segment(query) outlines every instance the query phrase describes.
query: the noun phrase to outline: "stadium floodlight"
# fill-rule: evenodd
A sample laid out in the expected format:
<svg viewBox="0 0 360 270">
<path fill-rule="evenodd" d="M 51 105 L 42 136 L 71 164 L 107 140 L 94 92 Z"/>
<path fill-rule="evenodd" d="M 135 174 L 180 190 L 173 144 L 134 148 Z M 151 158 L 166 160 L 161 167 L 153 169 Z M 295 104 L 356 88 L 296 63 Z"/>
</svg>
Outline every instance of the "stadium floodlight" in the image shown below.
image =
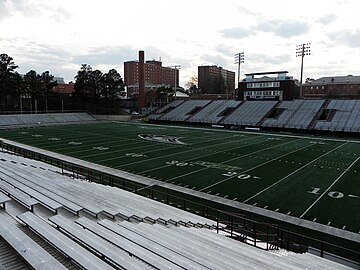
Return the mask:
<svg viewBox="0 0 360 270">
<path fill-rule="evenodd" d="M 176 97 L 177 85 L 177 75 L 176 77 L 177 73 L 177 70 L 182 68 L 181 67 L 180 65 L 172 65 L 174 66 L 170 66 L 170 68 L 174 68 L 175 69 L 175 73 L 174 78 L 175 76 L 175 81 L 174 90 L 175 88 L 174 92 L 174 96 Z"/>
<path fill-rule="evenodd" d="M 240 76 L 240 67 L 241 63 L 244 63 L 244 52 L 240 52 L 242 53 L 238 53 L 234 55 L 234 63 L 237 64 L 238 64 L 238 86 L 239 88 Z"/>
<path fill-rule="evenodd" d="M 296 57 L 301 57 L 301 65 L 300 90 L 300 98 L 304 97 L 303 96 L 302 86 L 303 76 L 303 60 L 305 55 L 310 55 L 311 53 L 310 47 L 310 43 L 302 43 L 304 44 L 297 45 L 296 48 Z"/>
</svg>

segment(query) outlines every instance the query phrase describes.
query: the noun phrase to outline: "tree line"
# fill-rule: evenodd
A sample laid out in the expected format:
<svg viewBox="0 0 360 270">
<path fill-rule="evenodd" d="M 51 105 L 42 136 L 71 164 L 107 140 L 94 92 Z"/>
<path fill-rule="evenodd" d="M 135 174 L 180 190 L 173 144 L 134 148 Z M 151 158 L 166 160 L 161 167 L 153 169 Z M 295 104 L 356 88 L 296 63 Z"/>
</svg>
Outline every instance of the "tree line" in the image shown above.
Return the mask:
<svg viewBox="0 0 360 270">
<path fill-rule="evenodd" d="M 54 88 L 57 84 L 57 82 L 49 71 L 45 71 L 40 74 L 33 70 L 31 70 L 25 74 L 21 75 L 17 72 L 18 67 L 15 63 L 12 57 L 6 54 L 0 54 L 0 110 L 5 111 L 41 111 L 56 110 L 60 109 L 60 99 L 62 108 L 64 108 L 64 98 L 66 107 L 73 110 L 82 109 L 91 109 L 95 106 L 104 106 L 108 109 L 124 92 L 125 86 L 121 75 L 114 69 L 110 69 L 107 73 L 103 73 L 99 70 L 93 70 L 91 66 L 86 64 L 81 65 L 80 69 L 75 77 L 74 87 L 75 91 L 72 95 L 65 95 L 60 93 L 54 92 Z"/>
</svg>

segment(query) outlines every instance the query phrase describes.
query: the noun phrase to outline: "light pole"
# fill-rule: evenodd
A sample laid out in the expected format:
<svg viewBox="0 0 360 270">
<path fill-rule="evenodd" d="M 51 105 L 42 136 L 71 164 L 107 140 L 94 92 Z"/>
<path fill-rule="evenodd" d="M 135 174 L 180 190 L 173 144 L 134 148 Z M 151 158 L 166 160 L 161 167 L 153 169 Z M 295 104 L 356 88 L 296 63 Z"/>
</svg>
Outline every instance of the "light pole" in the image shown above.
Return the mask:
<svg viewBox="0 0 360 270">
<path fill-rule="evenodd" d="M 240 52 L 242 53 L 238 53 L 234 55 L 234 63 L 237 64 L 238 64 L 238 86 L 239 88 L 240 76 L 240 67 L 241 63 L 244 63 L 244 52 Z"/>
<path fill-rule="evenodd" d="M 299 92 L 300 98 L 303 98 L 302 84 L 303 78 L 303 60 L 305 55 L 309 55 L 311 54 L 310 47 L 310 43 L 302 43 L 304 44 L 297 45 L 296 48 L 296 57 L 301 57 L 301 69 L 300 86 L 300 94 Z"/>
<path fill-rule="evenodd" d="M 173 65 L 175 66 L 170 66 L 175 69 L 175 76 L 174 74 L 175 80 L 175 87 L 174 96 L 176 97 L 177 82 L 177 70 L 181 68 L 181 66 L 179 65 Z"/>
</svg>

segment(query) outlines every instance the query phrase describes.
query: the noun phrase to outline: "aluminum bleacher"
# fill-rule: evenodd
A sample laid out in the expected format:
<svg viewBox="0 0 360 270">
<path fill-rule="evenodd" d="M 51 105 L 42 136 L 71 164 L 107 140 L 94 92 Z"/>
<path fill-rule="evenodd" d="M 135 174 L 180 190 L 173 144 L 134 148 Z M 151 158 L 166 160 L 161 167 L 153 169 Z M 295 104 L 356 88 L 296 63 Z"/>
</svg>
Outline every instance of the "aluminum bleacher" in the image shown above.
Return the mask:
<svg viewBox="0 0 360 270">
<path fill-rule="evenodd" d="M 40 162 L 1 152 L 0 155 L 1 177 L 11 177 L 11 184 L 2 180 L 0 182 L 14 188 L 13 184 L 22 189 L 31 188 L 49 199 L 56 201 L 65 209 L 56 213 L 46 210 L 46 206 L 39 206 L 33 213 L 28 211 L 15 200 L 8 201 L 9 207 L 0 209 L 0 230 L 6 230 L 9 245 L 16 249 L 36 251 L 39 247 L 50 246 L 59 254 L 51 254 L 55 259 L 65 265 L 63 259 L 67 257 L 66 263 L 72 262 L 69 269 L 79 269 L 70 267 L 75 266 L 84 269 L 220 269 L 318 269 L 349 269 L 348 267 L 307 254 L 303 255 L 288 253 L 284 256 L 258 249 L 218 234 L 212 229 L 177 225 L 145 222 L 141 220 L 124 220 L 116 215 L 111 218 L 106 215 L 92 216 L 82 209 L 76 214 L 63 206 L 70 201 L 85 208 L 101 211 L 106 211 L 115 214 L 125 208 L 129 215 L 135 212 L 139 215 L 177 219 L 192 222 L 207 222 L 206 219 L 160 203 L 152 204 L 152 200 L 115 188 L 69 178 L 56 172 L 53 166 L 39 163 Z M 42 263 L 50 263 L 53 259 L 41 250 L 29 258 L 26 254 L 21 254 L 24 261 L 34 269 L 57 269 L 58 262 L 54 262 L 54 267 L 42 267 Z M 13 233 L 19 236 L 20 243 L 15 241 Z M 136 208 L 140 208 L 141 212 L 137 212 Z M 66 201 L 61 202 L 60 198 Z"/>
<path fill-rule="evenodd" d="M 149 114 L 149 119 L 150 119 L 154 120 L 159 118 L 167 111 L 177 107 L 178 106 L 185 101 L 181 100 L 175 100 L 171 102 L 160 108 L 150 115 Z"/>
<path fill-rule="evenodd" d="M 1 192 L 1 189 L 0 192 L 0 207 L 5 208 L 5 204 L 9 201 L 11 201 L 11 197 L 10 199 L 8 196 Z"/>
<path fill-rule="evenodd" d="M 360 118 L 359 120 L 360 112 L 360 100 L 331 100 L 326 109 L 333 112 L 333 117 L 327 120 L 319 121 L 316 123 L 315 128 L 321 130 L 339 131 L 356 132 L 360 132 Z"/>
<path fill-rule="evenodd" d="M 264 126 L 273 127 L 290 128 L 303 129 L 307 129 L 312 121 L 319 111 L 325 100 L 294 100 L 292 101 L 284 101 L 278 106 L 275 108 L 282 110 L 281 114 L 275 118 L 267 118 L 263 123 Z"/>
<path fill-rule="evenodd" d="M 212 102 L 209 100 L 187 100 L 182 103 L 178 106 L 169 112 L 160 117 L 159 119 L 169 121 L 185 121 L 189 118 L 194 114 L 193 111 L 197 109 L 200 109 L 204 107 L 209 103 Z"/>
<path fill-rule="evenodd" d="M 245 101 L 226 118 L 223 122 L 224 124 L 235 125 L 244 125 L 257 126 L 258 124 L 269 112 L 277 103 L 277 101 Z"/>
<path fill-rule="evenodd" d="M 151 269 L 150 267 L 136 259 L 128 255 L 131 255 L 125 251 L 120 249 L 116 249 L 108 243 L 102 239 L 97 237 L 93 234 L 86 230 L 84 230 L 78 225 L 66 218 L 60 215 L 49 218 L 50 221 L 56 225 L 58 229 L 65 232 L 70 238 L 80 243 L 84 246 L 91 247 L 92 250 L 94 250 L 101 255 L 101 257 L 108 261 L 113 265 L 121 269 Z"/>
<path fill-rule="evenodd" d="M 12 223 L 7 221 L 4 216 L 0 214 L 0 236 L 27 262 L 34 269 L 50 269 L 55 270 L 68 269 L 48 253 L 16 226 Z"/>
<path fill-rule="evenodd" d="M 210 103 L 203 109 L 188 120 L 191 122 L 195 122 L 210 123 L 215 124 L 220 122 L 225 116 L 222 116 L 221 113 L 230 108 L 235 108 L 241 104 L 241 101 L 229 100 L 215 100 Z"/>
<path fill-rule="evenodd" d="M 90 231 L 115 245 L 116 246 L 129 252 L 134 256 L 142 260 L 155 267 L 162 269 L 166 269 L 170 267 L 170 269 L 177 269 L 184 264 L 186 260 L 183 260 L 178 257 L 176 253 L 169 251 L 162 246 L 153 244 L 148 241 L 139 241 L 139 238 L 135 239 L 123 234 L 119 237 L 119 235 L 112 230 L 108 230 L 99 224 L 86 218 L 82 218 L 75 220 L 75 222 Z"/>
<path fill-rule="evenodd" d="M 6 194 L 8 196 L 12 198 L 24 206 L 28 209 L 32 211 L 35 204 L 36 205 L 40 203 L 35 199 L 29 196 L 29 195 L 18 189 L 6 182 L 2 180 L 0 180 L 0 190 Z"/>
<path fill-rule="evenodd" d="M 115 269 L 103 261 L 86 249 L 70 239 L 64 234 L 57 230 L 51 226 L 41 218 L 30 212 L 26 212 L 26 213 L 19 215 L 18 218 L 35 232 L 52 245 L 56 247 L 62 253 L 66 254 L 66 256 L 77 264 L 85 269 L 96 269 L 100 270 Z"/>
<path fill-rule="evenodd" d="M 4 115 L 0 115 L 0 127 L 19 126 L 21 125 L 30 126 L 42 124 L 46 125 L 55 124 L 77 123 L 90 122 L 94 122 L 98 120 L 91 115 L 87 113 L 83 113 L 79 112 L 80 113 L 58 113 L 36 114 L 24 114 Z"/>
<path fill-rule="evenodd" d="M 208 219 L 164 204 L 157 201 L 151 200 L 124 190 L 99 184 L 73 180 L 51 170 L 44 170 L 38 167 L 20 165 L 23 169 L 19 172 L 16 168 L 22 163 L 26 165 L 27 159 L 4 153 L 0 153 L 1 160 L 0 163 L 0 178 L 17 188 L 17 190 L 32 196 L 36 200 L 31 204 L 39 203 L 53 211 L 60 208 L 64 208 L 76 214 L 82 210 L 95 216 L 102 214 L 114 217 L 120 216 L 126 219 L 149 220 L 155 221 L 159 220 L 172 223 L 177 223 L 191 226 L 192 225 L 211 227 L 216 225 L 216 222 Z M 83 196 L 76 196 L 81 193 Z M 16 183 L 13 178 L 17 178 Z M 56 194 L 52 191 L 57 190 Z M 106 196 L 107 200 L 102 199 Z M 19 197 L 18 199 L 26 200 Z"/>
<path fill-rule="evenodd" d="M 170 105 L 174 107 L 171 111 L 164 114 L 156 114 L 150 115 L 149 119 L 160 121 L 175 121 L 197 123 L 220 124 L 234 126 L 248 126 L 278 128 L 300 129 L 304 130 L 308 129 L 313 130 L 356 132 L 360 132 L 360 100 L 309 100 L 300 99 L 288 101 L 261 101 L 209 100 L 190 100 L 182 102 L 178 101 L 170 103 L 162 109 L 158 110 L 164 112 Z M 318 118 L 324 110 L 328 110 L 332 113 L 330 118 L 326 120 L 319 120 Z M 229 112 L 225 115 L 221 114 L 231 107 L 234 110 Z M 276 111 L 278 113 L 271 113 Z"/>
</svg>

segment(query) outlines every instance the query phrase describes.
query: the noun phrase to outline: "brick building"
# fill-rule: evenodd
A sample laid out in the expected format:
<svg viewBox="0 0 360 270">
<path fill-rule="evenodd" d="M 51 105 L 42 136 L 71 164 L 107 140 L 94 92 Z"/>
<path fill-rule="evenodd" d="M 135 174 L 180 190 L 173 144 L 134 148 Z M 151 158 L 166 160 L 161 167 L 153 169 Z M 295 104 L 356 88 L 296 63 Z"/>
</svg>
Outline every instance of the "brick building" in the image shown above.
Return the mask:
<svg viewBox="0 0 360 270">
<path fill-rule="evenodd" d="M 201 93 L 206 94 L 228 94 L 229 96 L 233 96 L 235 89 L 235 72 L 230 71 L 226 70 L 218 66 L 215 65 L 211 66 L 198 66 L 198 87 L 201 91 Z"/>
<path fill-rule="evenodd" d="M 153 86 L 155 85 L 156 87 L 161 86 L 170 87 L 174 87 L 176 82 L 176 89 L 179 85 L 179 70 L 174 68 L 168 67 L 163 67 L 161 61 L 151 60 L 145 61 L 145 91 L 149 91 L 154 89 Z M 138 94 L 139 72 L 139 61 L 128 61 L 124 63 L 124 81 L 128 88 L 128 96 L 134 95 Z M 151 88 L 146 88 L 149 86 Z"/>
<path fill-rule="evenodd" d="M 310 82 L 304 84 L 303 87 L 304 98 L 322 99 L 329 98 L 337 98 L 356 99 L 360 98 L 360 76 L 355 76 L 350 75 L 346 76 L 341 76 L 323 77 Z"/>
</svg>

